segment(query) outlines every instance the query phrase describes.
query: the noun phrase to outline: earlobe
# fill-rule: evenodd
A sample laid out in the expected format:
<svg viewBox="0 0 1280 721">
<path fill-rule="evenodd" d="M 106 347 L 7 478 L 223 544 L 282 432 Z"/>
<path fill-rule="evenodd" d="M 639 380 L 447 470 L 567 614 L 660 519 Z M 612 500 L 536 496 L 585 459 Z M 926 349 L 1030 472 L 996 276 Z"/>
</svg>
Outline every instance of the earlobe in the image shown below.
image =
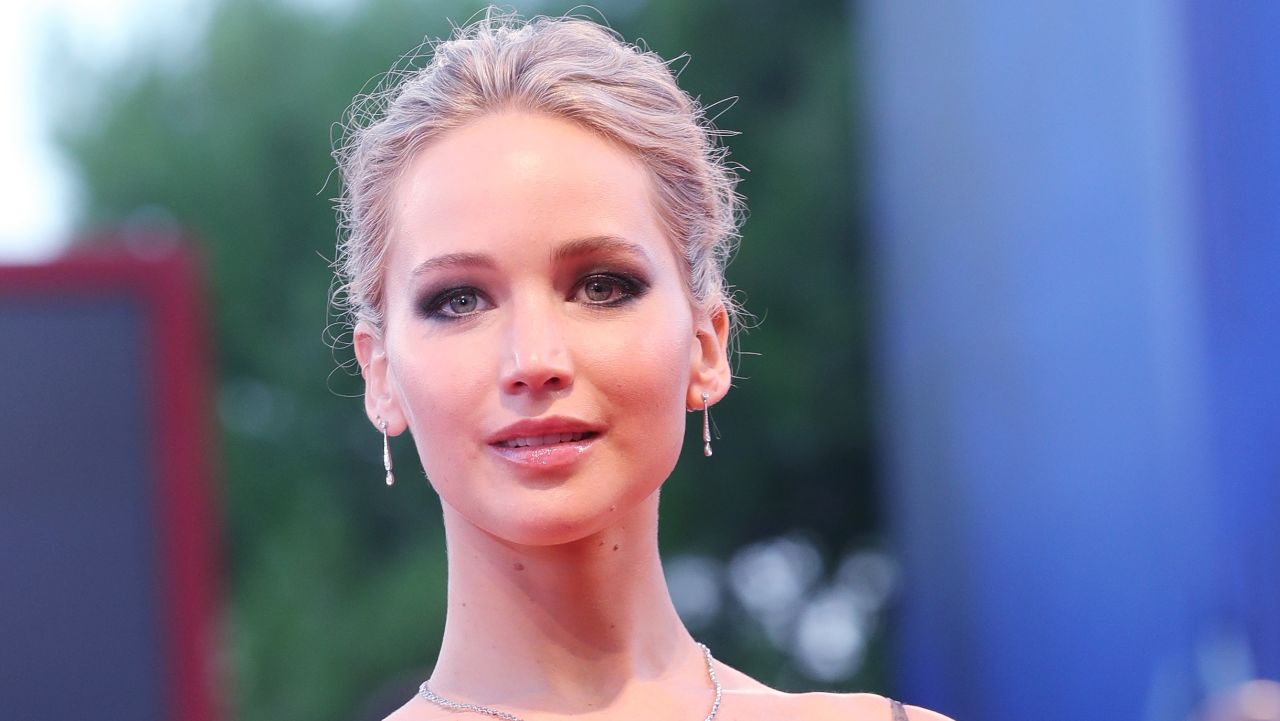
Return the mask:
<svg viewBox="0 0 1280 721">
<path fill-rule="evenodd" d="M 381 332 L 367 321 L 361 321 L 355 326 L 353 344 L 365 386 L 364 398 L 366 413 L 371 423 L 378 429 L 385 421 L 388 435 L 398 435 L 404 431 L 405 424 L 393 386 L 394 380 L 393 373 L 389 365 L 384 340 Z"/>
</svg>

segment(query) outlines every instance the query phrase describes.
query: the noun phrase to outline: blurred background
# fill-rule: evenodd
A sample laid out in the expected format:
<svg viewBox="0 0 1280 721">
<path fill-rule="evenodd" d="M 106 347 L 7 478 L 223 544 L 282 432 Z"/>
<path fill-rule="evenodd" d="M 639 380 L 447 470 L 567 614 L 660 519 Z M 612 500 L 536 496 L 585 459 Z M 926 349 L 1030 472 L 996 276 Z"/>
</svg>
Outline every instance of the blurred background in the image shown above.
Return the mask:
<svg viewBox="0 0 1280 721">
<path fill-rule="evenodd" d="M 1164 0 L 1054 4 L 815 0 L 807 3 L 602 0 L 586 13 L 670 59 L 688 53 L 679 79 L 735 137 L 728 139 L 751 212 L 729 277 L 760 321 L 742 338 L 737 387 L 716 410 L 716 456 L 703 460 L 692 426 L 685 457 L 664 490 L 661 546 L 674 599 L 691 630 L 724 660 L 784 690 L 878 691 L 964 719 L 1280 720 L 1280 274 L 1280 3 Z M 429 672 L 442 631 L 444 562 L 439 506 L 426 483 L 382 484 L 379 435 L 366 422 L 327 303 L 335 238 L 331 139 L 350 98 L 420 42 L 466 22 L 481 3 L 397 0 L 55 0 L 6 6 L 0 28 L 5 212 L 0 224 L 0 579 L 0 694 L 19 718 L 238 719 L 378 719 L 403 702 Z M 417 476 L 411 442 L 392 443 L 399 478 Z M 519 12 L 561 14 L 573 3 L 521 2 Z"/>
</svg>

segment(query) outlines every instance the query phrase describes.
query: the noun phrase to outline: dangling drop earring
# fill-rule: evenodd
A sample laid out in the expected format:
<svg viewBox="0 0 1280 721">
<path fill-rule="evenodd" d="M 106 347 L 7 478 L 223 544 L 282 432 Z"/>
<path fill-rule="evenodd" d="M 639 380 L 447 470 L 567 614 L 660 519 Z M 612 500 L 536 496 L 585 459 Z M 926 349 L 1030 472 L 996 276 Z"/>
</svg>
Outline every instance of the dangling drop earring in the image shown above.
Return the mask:
<svg viewBox="0 0 1280 721">
<path fill-rule="evenodd" d="M 394 483 L 394 477 L 392 471 L 392 461 L 389 446 L 389 441 L 387 433 L 387 425 L 385 420 L 379 418 L 380 429 L 383 437 L 383 460 L 386 473 L 385 481 L 387 486 L 392 486 Z"/>
<path fill-rule="evenodd" d="M 710 426 L 708 404 L 708 393 L 702 392 L 703 410 L 703 430 L 704 452 L 705 457 L 712 457 Z"/>
</svg>

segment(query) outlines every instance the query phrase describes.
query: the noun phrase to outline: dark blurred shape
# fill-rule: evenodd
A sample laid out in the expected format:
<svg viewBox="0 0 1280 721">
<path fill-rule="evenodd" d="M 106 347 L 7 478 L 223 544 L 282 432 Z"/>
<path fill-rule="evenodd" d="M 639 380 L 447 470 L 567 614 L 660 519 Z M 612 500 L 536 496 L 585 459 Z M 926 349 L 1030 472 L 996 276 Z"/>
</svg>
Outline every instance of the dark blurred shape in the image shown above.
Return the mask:
<svg viewBox="0 0 1280 721">
<path fill-rule="evenodd" d="M 215 717 L 212 668 L 215 603 L 214 546 L 215 523 L 208 470 L 206 340 L 197 263 L 185 247 L 168 238 L 142 238 L 136 234 L 96 242 L 94 251 L 44 265 L 0 267 L 0 336 L 6 345 L 0 360 L 0 570 L 6 589 L 0 596 L 0 691 L 6 719 L 116 718 L 138 720 L 212 721 Z"/>
</svg>

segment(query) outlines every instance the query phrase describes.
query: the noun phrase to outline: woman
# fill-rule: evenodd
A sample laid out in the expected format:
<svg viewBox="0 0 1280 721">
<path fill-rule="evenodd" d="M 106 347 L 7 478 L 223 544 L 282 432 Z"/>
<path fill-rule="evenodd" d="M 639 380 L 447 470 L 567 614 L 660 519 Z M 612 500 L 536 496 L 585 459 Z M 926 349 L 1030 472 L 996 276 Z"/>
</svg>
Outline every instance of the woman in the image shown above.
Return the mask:
<svg viewBox="0 0 1280 721">
<path fill-rule="evenodd" d="M 340 272 L 371 422 L 386 436 L 411 431 L 428 477 L 441 498 L 448 549 L 448 610 L 443 642 L 433 673 L 418 695 L 390 717 L 398 721 L 493 717 L 509 719 L 839 719 L 843 721 L 901 718 L 902 707 L 878 696 L 779 693 L 715 660 L 686 631 L 671 603 L 657 553 L 658 492 L 680 455 L 686 411 L 704 414 L 730 389 L 728 347 L 736 313 L 722 276 L 737 224 L 736 179 L 695 103 L 679 89 L 665 64 L 586 20 L 537 18 L 528 22 L 490 16 L 435 47 L 431 64 L 354 108 L 355 129 L 337 155 L 344 178 Z M 943 717 L 913 707 L 912 721 Z"/>
</svg>

